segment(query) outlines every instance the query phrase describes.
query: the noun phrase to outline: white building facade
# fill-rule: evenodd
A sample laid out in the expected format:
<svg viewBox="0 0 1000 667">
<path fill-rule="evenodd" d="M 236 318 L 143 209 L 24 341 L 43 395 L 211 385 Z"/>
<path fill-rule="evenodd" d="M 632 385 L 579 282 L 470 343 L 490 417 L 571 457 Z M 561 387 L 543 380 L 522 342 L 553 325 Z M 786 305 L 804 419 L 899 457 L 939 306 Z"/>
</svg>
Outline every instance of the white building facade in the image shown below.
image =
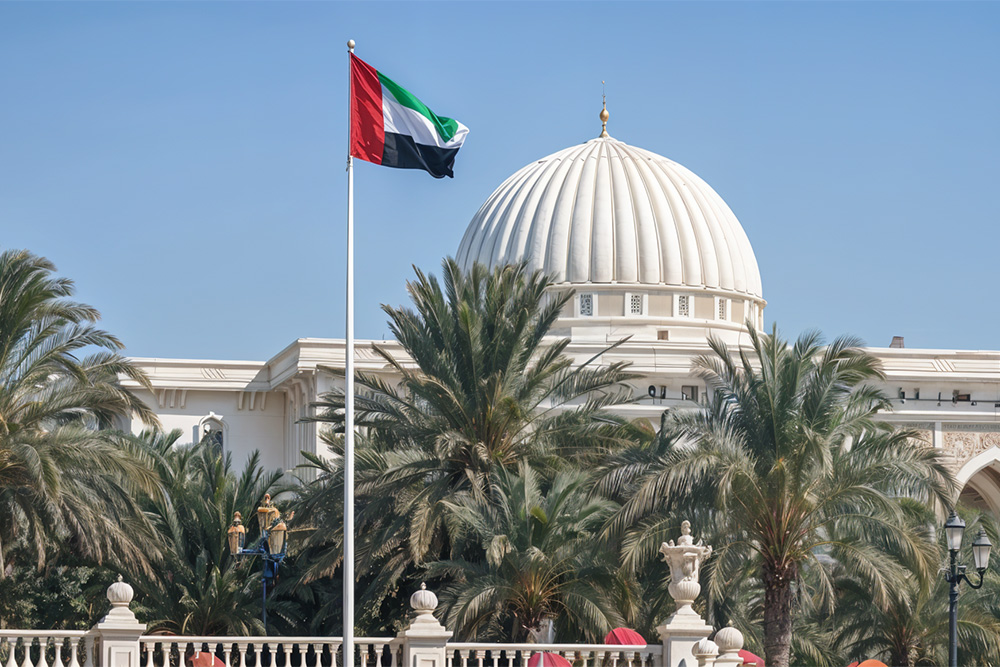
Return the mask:
<svg viewBox="0 0 1000 667">
<path fill-rule="evenodd" d="M 601 358 L 601 364 L 624 360 L 646 379 L 635 385 L 636 402 L 619 408 L 623 414 L 657 423 L 664 409 L 695 405 L 706 389 L 691 371 L 692 358 L 710 351 L 705 340 L 712 334 L 735 346 L 747 342 L 746 320 L 763 327 L 765 302 L 757 261 L 745 232 L 723 199 L 697 175 L 671 160 L 613 139 L 603 131 L 601 137 L 532 162 L 502 183 L 474 216 L 455 256 L 464 267 L 478 261 L 491 267 L 520 260 L 554 278 L 553 291 L 575 290 L 575 296 L 552 334 L 572 339 L 567 353 L 581 362 L 623 337 L 630 340 Z M 319 395 L 341 382 L 322 367 L 345 368 L 345 345 L 343 339 L 298 339 L 265 362 L 142 358 L 133 360 L 148 373 L 154 391 L 138 390 L 168 429 L 182 428 L 185 442 L 213 436 L 240 466 L 253 450 L 260 450 L 264 467 L 291 470 L 304 461 L 301 451 L 326 454 L 316 425 L 299 422 Z M 1000 513 L 1000 352 L 890 348 L 869 349 L 884 362 L 887 395 L 894 398 L 894 410 L 883 418 L 918 430 L 927 441 L 952 455 L 965 501 Z M 357 341 L 355 355 L 357 370 L 391 375 L 368 341 Z M 406 359 L 399 345 L 378 341 L 398 359 Z"/>
</svg>

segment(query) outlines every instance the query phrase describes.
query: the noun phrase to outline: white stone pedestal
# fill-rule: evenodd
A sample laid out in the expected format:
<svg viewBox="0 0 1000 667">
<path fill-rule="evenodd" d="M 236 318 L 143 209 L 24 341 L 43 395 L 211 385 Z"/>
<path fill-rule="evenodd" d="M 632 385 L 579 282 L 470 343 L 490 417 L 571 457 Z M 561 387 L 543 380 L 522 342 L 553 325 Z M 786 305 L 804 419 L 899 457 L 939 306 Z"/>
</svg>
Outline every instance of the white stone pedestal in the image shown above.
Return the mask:
<svg viewBox="0 0 1000 667">
<path fill-rule="evenodd" d="M 139 639 L 146 629 L 146 624 L 138 622 L 133 612 L 128 608 L 134 594 L 132 587 L 122 581 L 121 575 L 117 581 L 110 586 L 107 592 L 107 596 L 112 605 L 111 611 L 92 628 L 99 637 L 100 653 L 100 666 L 105 667 L 140 667 L 140 644 Z"/>
<path fill-rule="evenodd" d="M 694 653 L 695 644 L 708 637 L 714 632 L 714 628 L 706 623 L 693 609 L 690 613 L 675 612 L 663 625 L 656 627 L 663 646 L 663 667 L 677 667 L 683 659 L 687 667 L 694 667 L 700 663 Z"/>
<path fill-rule="evenodd" d="M 403 643 L 403 667 L 446 667 L 446 646 L 453 633 L 445 628 L 432 614 L 438 603 L 437 597 L 421 583 L 421 588 L 411 596 L 410 603 L 416 614 L 408 627 L 396 635 Z"/>
</svg>

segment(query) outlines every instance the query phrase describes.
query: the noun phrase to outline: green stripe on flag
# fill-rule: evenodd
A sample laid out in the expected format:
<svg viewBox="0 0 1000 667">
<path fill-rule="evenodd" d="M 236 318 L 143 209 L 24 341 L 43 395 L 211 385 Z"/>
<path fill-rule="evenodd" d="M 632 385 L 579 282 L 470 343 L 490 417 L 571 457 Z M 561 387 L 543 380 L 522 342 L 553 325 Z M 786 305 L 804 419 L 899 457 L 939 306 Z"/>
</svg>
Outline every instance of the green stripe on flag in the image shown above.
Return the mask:
<svg viewBox="0 0 1000 667">
<path fill-rule="evenodd" d="M 417 98 L 408 91 L 397 84 L 380 72 L 377 72 L 380 82 L 402 106 L 412 109 L 427 118 L 434 126 L 437 132 L 445 142 L 450 141 L 459 128 L 458 122 L 450 118 L 438 116 L 433 112 Z"/>
</svg>

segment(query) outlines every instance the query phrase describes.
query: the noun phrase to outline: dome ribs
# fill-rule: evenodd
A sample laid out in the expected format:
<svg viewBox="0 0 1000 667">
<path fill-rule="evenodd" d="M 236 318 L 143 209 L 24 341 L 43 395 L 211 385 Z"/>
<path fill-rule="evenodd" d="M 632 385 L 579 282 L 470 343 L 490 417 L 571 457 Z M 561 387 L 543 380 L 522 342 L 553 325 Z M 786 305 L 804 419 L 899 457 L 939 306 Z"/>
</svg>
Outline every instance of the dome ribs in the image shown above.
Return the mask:
<svg viewBox="0 0 1000 667">
<path fill-rule="evenodd" d="M 566 274 L 569 282 L 582 283 L 591 281 L 591 240 L 593 232 L 592 221 L 596 181 L 596 169 L 598 161 L 588 149 L 582 154 L 583 161 L 570 224 L 570 249 Z"/>
<path fill-rule="evenodd" d="M 626 171 L 627 156 L 621 149 L 622 144 L 613 144 L 606 142 L 608 164 L 611 177 L 615 266 L 614 277 L 618 282 L 631 283 L 640 283 L 640 254 L 638 220 L 636 215 L 637 193 L 632 187 Z"/>
<path fill-rule="evenodd" d="M 680 284 L 687 286 L 698 286 L 703 285 L 702 263 L 700 259 L 699 242 L 682 192 L 672 178 L 663 162 L 652 161 L 652 167 L 665 199 L 669 207 L 679 243 L 682 272 L 682 279 Z"/>
<path fill-rule="evenodd" d="M 565 169 L 564 178 L 560 185 L 558 196 L 553 205 L 553 218 L 549 230 L 548 244 L 543 266 L 556 283 L 569 281 L 567 270 L 569 265 L 570 239 L 572 230 L 573 206 L 577 196 L 583 164 L 582 160 L 565 158 L 562 165 Z M 573 157 L 575 158 L 579 151 L 575 151 Z"/>
<path fill-rule="evenodd" d="M 659 283 L 664 275 L 664 256 L 660 241 L 651 193 L 646 179 L 641 169 L 645 167 L 642 156 L 630 146 L 622 143 L 618 148 L 623 158 L 622 162 L 632 195 L 635 233 L 638 262 L 637 283 Z"/>
<path fill-rule="evenodd" d="M 759 270 L 749 239 L 731 209 L 705 181 L 681 165 L 657 154 L 608 138 L 598 138 L 531 163 L 511 176 L 489 197 L 471 221 L 459 247 L 458 259 L 465 267 L 478 260 L 490 266 L 524 259 L 530 269 L 542 269 L 557 282 L 596 286 L 618 284 L 620 291 L 634 285 L 664 286 L 672 289 L 709 290 L 708 294 L 731 293 L 763 302 Z"/>
</svg>

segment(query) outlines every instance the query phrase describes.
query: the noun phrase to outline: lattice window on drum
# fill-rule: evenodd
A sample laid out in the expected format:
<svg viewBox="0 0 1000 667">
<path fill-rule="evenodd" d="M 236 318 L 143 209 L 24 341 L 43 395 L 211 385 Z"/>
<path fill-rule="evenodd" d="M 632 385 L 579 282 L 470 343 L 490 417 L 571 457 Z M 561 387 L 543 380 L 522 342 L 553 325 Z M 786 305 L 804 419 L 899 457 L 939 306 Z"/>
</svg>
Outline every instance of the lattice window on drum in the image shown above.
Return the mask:
<svg viewBox="0 0 1000 667">
<path fill-rule="evenodd" d="M 629 315 L 643 315 L 643 296 L 640 294 L 629 294 Z"/>
<path fill-rule="evenodd" d="M 579 315 L 582 317 L 589 317 L 594 315 L 594 294 L 581 294 L 579 297 Z"/>
<path fill-rule="evenodd" d="M 687 295 L 678 296 L 678 317 L 690 317 L 690 297 Z"/>
<path fill-rule="evenodd" d="M 718 298 L 718 319 L 723 320 L 728 319 L 727 314 L 727 307 L 728 303 L 726 299 L 722 298 Z"/>
</svg>

